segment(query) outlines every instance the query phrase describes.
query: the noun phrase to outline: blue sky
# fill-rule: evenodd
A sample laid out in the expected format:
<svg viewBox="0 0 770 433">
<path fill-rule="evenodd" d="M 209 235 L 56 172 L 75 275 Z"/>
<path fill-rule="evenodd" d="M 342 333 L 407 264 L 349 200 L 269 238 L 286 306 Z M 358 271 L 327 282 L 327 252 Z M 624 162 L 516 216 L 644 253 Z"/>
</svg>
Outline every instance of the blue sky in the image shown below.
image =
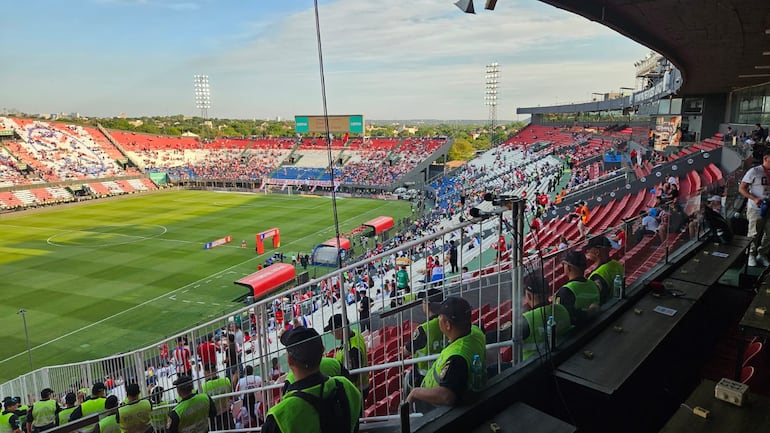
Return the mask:
<svg viewBox="0 0 770 433">
<path fill-rule="evenodd" d="M 0 110 L 13 108 L 32 113 L 71 112 L 97 116 L 195 114 L 192 78 L 197 73 L 210 75 L 212 107 L 209 116 L 237 118 L 291 118 L 296 114 L 320 114 L 322 110 L 313 0 L 28 0 L 9 2 L 3 6 L 4 23 L 0 28 L 0 49 L 4 60 L 0 65 Z M 329 114 L 363 114 L 370 119 L 486 119 L 488 110 L 483 101 L 485 64 L 500 63 L 498 119 L 515 119 L 516 107 L 590 100 L 592 92 L 607 92 L 634 85 L 634 63 L 650 50 L 598 24 L 533 0 L 499 0 L 495 11 L 483 11 L 483 0 L 476 0 L 477 15 L 464 14 L 449 0 L 321 0 L 320 17 Z"/>
</svg>

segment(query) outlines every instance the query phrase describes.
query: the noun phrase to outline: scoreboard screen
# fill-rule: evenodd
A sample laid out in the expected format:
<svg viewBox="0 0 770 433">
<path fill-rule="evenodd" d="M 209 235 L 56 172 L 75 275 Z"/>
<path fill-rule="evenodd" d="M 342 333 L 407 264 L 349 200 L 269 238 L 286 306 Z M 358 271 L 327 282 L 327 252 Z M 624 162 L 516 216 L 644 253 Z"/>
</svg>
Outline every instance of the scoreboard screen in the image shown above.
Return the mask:
<svg viewBox="0 0 770 433">
<path fill-rule="evenodd" d="M 336 133 L 342 133 L 346 132 L 353 133 L 364 133 L 364 120 L 363 115 L 334 115 L 328 116 L 329 124 L 329 132 Z M 324 116 L 295 116 L 296 133 L 322 133 L 326 131 Z"/>
</svg>

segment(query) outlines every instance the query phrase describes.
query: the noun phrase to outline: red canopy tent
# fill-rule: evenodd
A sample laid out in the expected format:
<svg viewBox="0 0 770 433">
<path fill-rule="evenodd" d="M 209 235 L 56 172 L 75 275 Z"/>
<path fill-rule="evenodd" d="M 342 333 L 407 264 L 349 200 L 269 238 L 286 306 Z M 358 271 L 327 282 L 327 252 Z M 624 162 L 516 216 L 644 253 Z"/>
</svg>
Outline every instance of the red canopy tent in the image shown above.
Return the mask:
<svg viewBox="0 0 770 433">
<path fill-rule="evenodd" d="M 394 218 L 387 216 L 380 216 L 364 223 L 362 225 L 370 227 L 374 230 L 374 234 L 379 234 L 388 230 L 394 227 Z"/>
<path fill-rule="evenodd" d="M 340 249 L 349 250 L 350 248 L 350 243 L 349 239 L 341 237 L 340 236 L 339 241 L 340 241 L 339 246 Z M 336 237 L 328 240 L 322 243 L 323 246 L 336 247 L 338 246 L 337 242 L 337 238 Z"/>
<path fill-rule="evenodd" d="M 279 288 L 295 279 L 296 275 L 295 267 L 287 263 L 276 263 L 259 271 L 242 278 L 233 283 L 247 287 L 251 289 L 255 300 L 263 298 Z"/>
<path fill-rule="evenodd" d="M 339 237 L 339 246 L 338 247 L 337 238 L 330 239 L 316 246 L 311 255 L 311 262 L 314 265 L 329 266 L 336 266 L 339 256 L 344 260 L 347 253 L 351 247 L 350 239 Z"/>
</svg>

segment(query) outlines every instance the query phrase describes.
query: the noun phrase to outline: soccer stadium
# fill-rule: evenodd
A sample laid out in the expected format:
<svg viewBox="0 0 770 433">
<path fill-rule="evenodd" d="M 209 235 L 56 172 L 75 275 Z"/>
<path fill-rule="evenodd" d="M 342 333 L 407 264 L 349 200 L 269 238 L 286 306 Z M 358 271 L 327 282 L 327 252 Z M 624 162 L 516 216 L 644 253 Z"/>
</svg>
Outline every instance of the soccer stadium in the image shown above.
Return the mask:
<svg viewBox="0 0 770 433">
<path fill-rule="evenodd" d="M 0 115 L 0 218 L 4 301 L 0 321 L 0 393 L 4 403 L 0 432 L 165 432 L 348 431 L 398 432 L 754 432 L 770 430 L 770 357 L 764 347 L 770 334 L 770 214 L 770 134 L 770 4 L 756 0 L 608 1 L 542 0 L 544 4 L 590 20 L 654 51 L 634 62 L 636 87 L 594 94 L 590 101 L 519 107 L 516 114 L 530 118 L 521 129 L 496 129 L 498 63 L 487 64 L 485 90 L 490 146 L 459 162 L 449 157 L 460 138 L 444 134 L 376 136 L 366 114 L 297 113 L 280 135 L 161 134 L 10 112 Z M 455 14 L 495 14 L 509 2 L 463 0 L 441 4 Z M 210 108 L 208 76 L 194 75 L 196 107 L 205 121 Z M 321 378 L 319 397 L 301 392 L 312 378 Z M 196 409 L 189 403 L 205 396 L 204 409 Z M 144 406 L 146 420 L 131 416 Z"/>
</svg>

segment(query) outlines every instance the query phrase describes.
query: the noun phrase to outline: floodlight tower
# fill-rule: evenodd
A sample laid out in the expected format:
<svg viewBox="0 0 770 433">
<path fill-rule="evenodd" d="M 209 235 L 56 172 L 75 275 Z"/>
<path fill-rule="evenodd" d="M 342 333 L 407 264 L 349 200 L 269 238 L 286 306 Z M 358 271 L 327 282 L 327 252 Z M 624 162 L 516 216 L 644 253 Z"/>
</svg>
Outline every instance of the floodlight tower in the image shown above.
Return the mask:
<svg viewBox="0 0 770 433">
<path fill-rule="evenodd" d="M 499 74 L 500 70 L 499 65 L 497 62 L 486 65 L 485 82 L 485 103 L 489 108 L 489 123 L 491 144 L 494 145 L 495 135 L 495 130 L 497 118 L 497 96 L 499 80 Z"/>
<path fill-rule="evenodd" d="M 196 108 L 201 111 L 201 117 L 206 120 L 208 116 L 208 109 L 211 108 L 210 88 L 208 75 L 194 75 L 193 81 L 194 87 L 194 93 L 196 105 Z"/>
</svg>

